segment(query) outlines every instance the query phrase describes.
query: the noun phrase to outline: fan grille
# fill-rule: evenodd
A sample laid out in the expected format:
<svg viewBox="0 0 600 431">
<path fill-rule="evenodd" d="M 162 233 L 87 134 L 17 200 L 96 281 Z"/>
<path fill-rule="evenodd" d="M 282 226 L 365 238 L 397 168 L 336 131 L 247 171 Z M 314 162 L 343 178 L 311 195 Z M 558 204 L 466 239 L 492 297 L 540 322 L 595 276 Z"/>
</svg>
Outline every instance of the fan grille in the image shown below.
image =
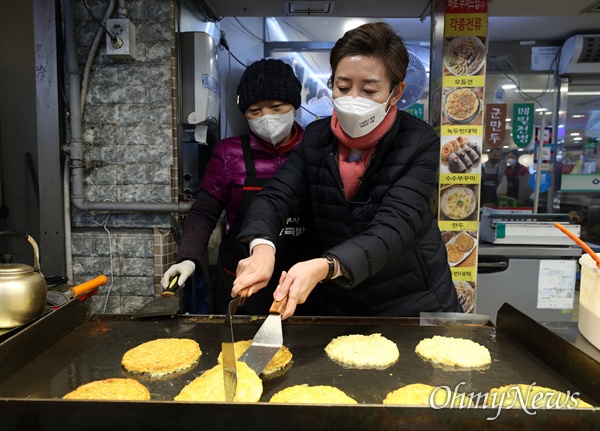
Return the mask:
<svg viewBox="0 0 600 431">
<path fill-rule="evenodd" d="M 402 110 L 407 109 L 419 100 L 425 87 L 427 77 L 427 73 L 423 64 L 416 55 L 409 51 L 409 62 L 405 79 L 406 86 L 403 94 L 400 100 L 397 104 L 397 107 Z"/>
</svg>

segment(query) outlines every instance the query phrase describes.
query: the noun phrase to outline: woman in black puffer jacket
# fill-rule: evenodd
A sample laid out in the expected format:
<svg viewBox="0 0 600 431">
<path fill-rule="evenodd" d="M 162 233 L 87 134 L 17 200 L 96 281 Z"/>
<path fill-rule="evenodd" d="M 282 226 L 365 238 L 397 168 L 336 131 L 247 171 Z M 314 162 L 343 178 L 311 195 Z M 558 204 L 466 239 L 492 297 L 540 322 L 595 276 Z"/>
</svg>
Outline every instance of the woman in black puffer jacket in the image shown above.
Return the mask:
<svg viewBox="0 0 600 431">
<path fill-rule="evenodd" d="M 404 90 L 408 55 L 402 39 L 385 22 L 364 25 L 348 32 L 337 42 L 331 53 L 332 85 L 335 110 L 333 116 L 307 126 L 302 146 L 297 147 L 289 159 L 256 197 L 244 219 L 238 239 L 250 244 L 251 256 L 239 262 L 232 297 L 247 287 L 251 294 L 261 289 L 272 275 L 279 278 L 280 284 L 274 295 L 276 300 L 289 296 L 283 319 L 292 315 L 297 304 L 304 302 L 315 288 L 321 293 L 321 312 L 325 315 L 386 316 L 417 316 L 421 312 L 462 312 L 452 281 L 445 248 L 430 203 L 436 185 L 440 154 L 439 136 L 428 124 L 395 108 Z M 323 255 L 296 264 L 283 274 L 272 274 L 276 253 L 269 241 L 274 241 L 288 216 L 305 207 L 310 207 Z"/>
</svg>

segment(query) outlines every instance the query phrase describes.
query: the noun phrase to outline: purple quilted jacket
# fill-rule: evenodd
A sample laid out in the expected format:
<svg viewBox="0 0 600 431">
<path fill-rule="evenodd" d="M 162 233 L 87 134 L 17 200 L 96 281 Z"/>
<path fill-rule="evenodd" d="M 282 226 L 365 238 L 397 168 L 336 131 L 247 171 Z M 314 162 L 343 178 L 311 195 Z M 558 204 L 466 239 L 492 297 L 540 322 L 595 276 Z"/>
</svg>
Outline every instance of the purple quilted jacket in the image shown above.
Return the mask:
<svg viewBox="0 0 600 431">
<path fill-rule="evenodd" d="M 223 139 L 216 144 L 200 184 L 200 191 L 187 217 L 179 246 L 178 261 L 189 259 L 200 262 L 204 253 L 210 235 L 215 226 L 219 214 L 225 209 L 225 227 L 227 231 L 234 222 L 237 217 L 242 198 L 244 181 L 246 177 L 246 173 L 240 136 L 236 136 Z M 294 132 L 296 139 L 284 147 L 277 148 L 257 138 L 254 134 L 250 132 L 250 145 L 253 152 L 256 174 L 260 178 L 271 178 L 275 174 L 290 155 L 295 146 L 302 142 L 304 131 L 299 124 L 294 123 Z"/>
</svg>

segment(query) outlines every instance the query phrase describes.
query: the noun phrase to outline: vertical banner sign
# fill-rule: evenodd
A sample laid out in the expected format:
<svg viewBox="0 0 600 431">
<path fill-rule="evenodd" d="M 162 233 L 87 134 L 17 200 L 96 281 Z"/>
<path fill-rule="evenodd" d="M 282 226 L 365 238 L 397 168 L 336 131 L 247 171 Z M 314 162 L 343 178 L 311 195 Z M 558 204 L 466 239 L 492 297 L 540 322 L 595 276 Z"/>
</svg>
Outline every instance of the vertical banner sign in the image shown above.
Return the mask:
<svg viewBox="0 0 600 431">
<path fill-rule="evenodd" d="M 516 146 L 522 148 L 528 146 L 532 140 L 533 134 L 534 106 L 535 105 L 526 103 L 522 104 L 515 103 L 513 110 L 513 140 Z"/>
<path fill-rule="evenodd" d="M 454 284 L 464 312 L 476 313 L 476 300 L 479 218 L 480 207 L 479 203 L 484 116 L 484 94 L 487 48 L 487 0 L 435 0 L 432 4 L 432 46 L 439 47 L 437 54 L 432 51 L 431 70 L 439 68 L 442 74 L 439 86 L 440 117 L 439 130 L 441 144 L 438 205 L 438 222 L 445 245 Z M 496 125 L 499 133 L 506 114 L 504 109 L 504 118 L 499 111 Z M 432 104 L 430 112 L 435 112 L 436 106 Z M 430 88 L 437 89 L 436 82 Z M 431 102 L 436 100 L 434 95 Z"/>
<path fill-rule="evenodd" d="M 506 118 L 507 104 L 491 103 L 486 104 L 484 129 L 485 133 L 485 142 L 487 142 L 489 147 L 495 148 L 500 146 L 503 142 L 505 138 L 506 128 Z"/>
</svg>

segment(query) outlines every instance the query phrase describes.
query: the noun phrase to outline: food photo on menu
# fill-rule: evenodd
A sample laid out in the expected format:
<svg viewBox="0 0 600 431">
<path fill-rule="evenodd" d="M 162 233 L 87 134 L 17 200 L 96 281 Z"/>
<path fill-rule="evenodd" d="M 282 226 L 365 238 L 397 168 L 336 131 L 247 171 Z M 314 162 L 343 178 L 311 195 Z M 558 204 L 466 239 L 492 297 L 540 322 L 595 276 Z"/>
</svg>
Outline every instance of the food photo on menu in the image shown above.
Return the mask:
<svg viewBox="0 0 600 431">
<path fill-rule="evenodd" d="M 450 87 L 444 91 L 443 110 L 444 119 L 443 124 L 461 124 L 482 125 L 482 117 L 481 115 L 482 109 L 483 87 Z"/>
<path fill-rule="evenodd" d="M 477 219 L 478 197 L 478 186 L 474 184 L 457 185 L 455 184 L 441 184 L 440 212 L 440 220 L 467 220 L 471 221 Z"/>
<path fill-rule="evenodd" d="M 462 280 L 453 280 L 457 293 L 459 301 L 465 313 L 475 312 L 475 287 L 473 282 L 466 281 Z"/>
<path fill-rule="evenodd" d="M 465 76 L 482 75 L 484 72 L 484 66 L 486 58 L 486 49 L 484 41 L 480 38 L 475 36 L 462 36 L 448 39 L 447 38 L 444 52 L 444 75 Z"/>
<path fill-rule="evenodd" d="M 447 252 L 449 267 L 472 267 L 476 265 L 475 258 L 476 260 L 477 235 L 477 231 L 443 231 L 442 236 Z"/>
<path fill-rule="evenodd" d="M 480 137 L 468 136 L 451 136 L 442 138 L 444 141 L 441 146 L 441 160 L 440 173 L 481 173 L 481 157 L 482 153 L 481 148 Z"/>
</svg>

